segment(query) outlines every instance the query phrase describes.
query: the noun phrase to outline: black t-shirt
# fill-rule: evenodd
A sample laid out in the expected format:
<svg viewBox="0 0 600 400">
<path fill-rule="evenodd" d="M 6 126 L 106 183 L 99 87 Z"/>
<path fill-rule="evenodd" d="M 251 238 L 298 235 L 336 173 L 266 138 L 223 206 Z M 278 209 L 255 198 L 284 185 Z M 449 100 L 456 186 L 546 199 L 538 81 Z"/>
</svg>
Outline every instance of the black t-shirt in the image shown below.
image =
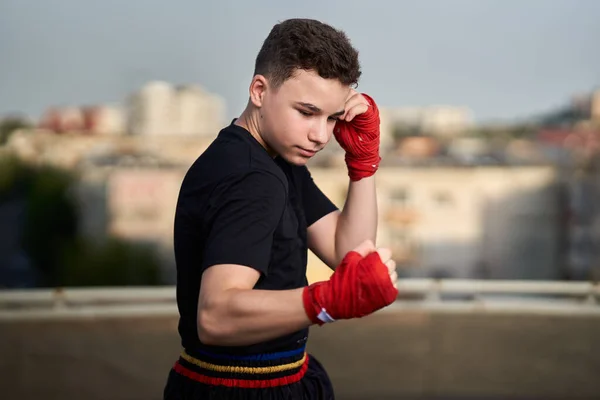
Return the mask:
<svg viewBox="0 0 600 400">
<path fill-rule="evenodd" d="M 191 351 L 204 349 L 214 352 L 234 354 L 249 354 L 280 351 L 296 348 L 307 339 L 308 329 L 266 342 L 248 346 L 221 347 L 203 345 L 197 335 L 197 305 L 202 272 L 214 264 L 238 264 L 254 268 L 262 274 L 254 288 L 266 290 L 282 290 L 299 288 L 306 285 L 307 245 L 307 227 L 337 208 L 315 185 L 307 168 L 291 165 L 279 157 L 272 158 L 247 130 L 232 123 L 218 134 L 218 136 L 189 169 L 182 183 L 175 214 L 174 245 L 177 270 L 177 301 L 180 314 L 179 330 L 183 347 Z"/>
</svg>

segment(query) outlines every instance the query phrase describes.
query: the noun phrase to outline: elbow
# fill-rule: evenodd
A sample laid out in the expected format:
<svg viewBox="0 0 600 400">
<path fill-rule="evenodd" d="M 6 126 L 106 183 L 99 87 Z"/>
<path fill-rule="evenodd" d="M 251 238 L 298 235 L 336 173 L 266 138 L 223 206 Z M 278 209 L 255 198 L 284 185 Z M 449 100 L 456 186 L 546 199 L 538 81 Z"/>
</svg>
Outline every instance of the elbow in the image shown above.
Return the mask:
<svg viewBox="0 0 600 400">
<path fill-rule="evenodd" d="M 199 340 L 204 344 L 209 345 L 214 345 L 215 339 L 218 336 L 215 328 L 210 321 L 208 316 L 206 316 L 204 312 L 199 312 L 198 315 L 197 328 L 197 332 Z"/>
<path fill-rule="evenodd" d="M 197 329 L 198 337 L 203 344 L 215 346 L 224 345 L 227 343 L 227 339 L 230 335 L 230 330 L 227 326 L 225 319 L 219 311 L 215 309 L 209 309 L 201 308 L 198 312 Z"/>
</svg>

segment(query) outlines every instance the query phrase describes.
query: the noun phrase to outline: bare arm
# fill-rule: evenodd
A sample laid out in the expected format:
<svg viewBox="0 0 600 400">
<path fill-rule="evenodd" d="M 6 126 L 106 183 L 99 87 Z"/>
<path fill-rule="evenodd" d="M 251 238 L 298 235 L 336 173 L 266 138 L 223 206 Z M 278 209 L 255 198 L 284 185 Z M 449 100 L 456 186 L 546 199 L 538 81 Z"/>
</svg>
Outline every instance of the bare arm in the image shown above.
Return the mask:
<svg viewBox="0 0 600 400">
<path fill-rule="evenodd" d="M 252 289 L 259 278 L 259 272 L 246 266 L 226 264 L 209 267 L 204 273 L 200 291 L 198 313 L 198 332 L 201 342 L 210 345 L 231 346 L 255 344 L 289 334 L 312 325 L 304 309 L 302 298 L 303 288 L 277 291 Z"/>
<path fill-rule="evenodd" d="M 285 291 L 253 290 L 261 274 L 268 270 L 273 241 L 273 234 L 280 220 L 285 206 L 286 196 L 284 185 L 276 176 L 262 171 L 253 171 L 228 181 L 227 189 L 217 193 L 213 205 L 210 233 L 204 245 L 203 272 L 198 299 L 197 328 L 200 341 L 210 345 L 226 345 L 230 346 L 254 344 L 285 335 L 309 326 L 310 322 L 304 310 L 301 289 Z"/>
<path fill-rule="evenodd" d="M 378 217 L 375 177 L 371 176 L 360 180 L 350 182 L 347 198 L 342 211 L 330 213 L 316 222 L 308 228 L 308 243 L 312 251 L 331 268 L 335 268 L 344 256 L 349 251 L 365 240 L 370 240 L 376 244 L 376 237 Z"/>
<path fill-rule="evenodd" d="M 376 237 L 378 217 L 375 177 L 372 176 L 355 182 L 350 181 L 347 199 L 338 221 L 335 238 L 336 238 L 336 255 L 339 259 L 350 250 L 365 240 L 370 240 L 376 244 Z"/>
<path fill-rule="evenodd" d="M 198 308 L 198 334 L 201 341 L 207 345 L 234 346 L 255 344 L 289 334 L 312 325 L 304 306 L 303 297 L 304 288 L 289 290 L 252 290 L 259 277 L 258 271 L 242 265 L 224 264 L 210 267 L 203 273 Z M 394 261 L 390 259 L 391 253 L 388 249 L 376 249 L 372 242 L 365 241 L 351 251 L 357 252 L 362 258 L 375 251 L 387 268 L 391 282 L 395 288 L 397 278 Z M 317 283 L 322 290 L 319 301 L 339 301 L 339 292 L 329 292 L 329 296 L 323 294 L 332 289 L 327 282 Z M 339 285 L 345 278 L 338 276 L 338 291 L 353 287 L 364 290 L 354 286 L 357 282 L 348 281 L 346 285 Z M 364 302 L 367 297 L 358 295 L 356 305 Z M 366 285 L 371 290 L 374 282 L 372 281 Z M 342 318 L 353 318 L 352 314 L 342 316 Z M 326 303 L 320 303 L 321 306 L 326 307 Z"/>
<path fill-rule="evenodd" d="M 313 224 L 308 230 L 309 240 L 309 248 L 331 268 L 335 267 L 347 252 L 366 239 L 376 243 L 376 237 L 378 217 L 375 177 L 372 175 L 358 180 L 350 180 L 346 201 L 342 211 L 331 213 Z M 369 103 L 363 96 L 354 90 L 352 90 L 345 106 L 345 114 L 340 117 L 341 123 L 350 123 L 356 116 L 369 111 Z M 341 141 L 342 148 L 346 148 Z"/>
</svg>

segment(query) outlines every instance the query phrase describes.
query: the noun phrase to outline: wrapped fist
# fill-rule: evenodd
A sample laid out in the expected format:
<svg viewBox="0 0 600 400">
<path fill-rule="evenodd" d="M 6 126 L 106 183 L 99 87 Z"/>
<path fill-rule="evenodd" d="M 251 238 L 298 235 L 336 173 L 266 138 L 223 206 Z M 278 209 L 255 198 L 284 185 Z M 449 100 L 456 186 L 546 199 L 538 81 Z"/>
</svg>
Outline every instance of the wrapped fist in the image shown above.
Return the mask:
<svg viewBox="0 0 600 400">
<path fill-rule="evenodd" d="M 353 181 L 357 181 L 363 178 L 371 176 L 377 171 L 381 158 L 379 154 L 380 140 L 380 120 L 378 107 L 372 98 L 365 94 L 359 93 L 353 90 L 346 102 L 345 111 L 334 127 L 334 135 L 337 141 L 346 152 L 345 159 L 348 169 L 349 178 Z"/>
</svg>

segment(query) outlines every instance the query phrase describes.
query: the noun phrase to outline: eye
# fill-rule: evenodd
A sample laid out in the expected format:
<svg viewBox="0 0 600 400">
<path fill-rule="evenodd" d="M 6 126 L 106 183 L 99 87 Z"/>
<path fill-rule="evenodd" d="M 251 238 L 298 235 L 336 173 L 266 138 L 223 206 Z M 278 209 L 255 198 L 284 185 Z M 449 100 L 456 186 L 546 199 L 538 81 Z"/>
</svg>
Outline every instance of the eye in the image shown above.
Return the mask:
<svg viewBox="0 0 600 400">
<path fill-rule="evenodd" d="M 304 116 L 308 117 L 314 115 L 311 113 L 306 111 L 300 110 L 297 111 Z"/>
<path fill-rule="evenodd" d="M 330 117 L 327 119 L 331 122 L 336 122 L 340 119 L 337 117 Z"/>
</svg>

